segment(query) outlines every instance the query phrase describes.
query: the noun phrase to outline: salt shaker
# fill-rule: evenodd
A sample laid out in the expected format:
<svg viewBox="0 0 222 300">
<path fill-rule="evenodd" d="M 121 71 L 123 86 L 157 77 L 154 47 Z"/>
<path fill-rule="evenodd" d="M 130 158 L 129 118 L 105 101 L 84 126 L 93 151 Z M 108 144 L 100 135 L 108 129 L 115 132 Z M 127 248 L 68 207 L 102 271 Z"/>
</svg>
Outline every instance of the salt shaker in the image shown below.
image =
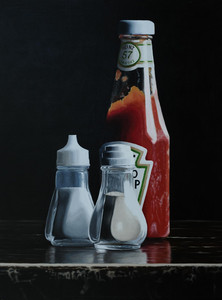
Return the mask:
<svg viewBox="0 0 222 300">
<path fill-rule="evenodd" d="M 76 135 L 68 135 L 68 141 L 65 147 L 57 151 L 57 169 L 55 181 L 55 189 L 52 197 L 45 228 L 45 237 L 55 246 L 74 246 L 79 247 L 92 245 L 88 235 L 89 225 L 94 206 L 89 189 L 88 184 L 89 155 L 88 150 L 81 147 L 78 143 Z"/>
<path fill-rule="evenodd" d="M 139 249 L 147 234 L 147 224 L 140 205 L 139 204 L 133 188 L 133 173 L 134 161 L 133 154 L 129 145 L 119 142 L 112 142 L 104 145 L 101 149 L 101 159 L 102 181 L 99 196 L 91 219 L 89 232 L 90 238 L 94 244 L 95 248 L 99 249 L 120 250 Z"/>
</svg>

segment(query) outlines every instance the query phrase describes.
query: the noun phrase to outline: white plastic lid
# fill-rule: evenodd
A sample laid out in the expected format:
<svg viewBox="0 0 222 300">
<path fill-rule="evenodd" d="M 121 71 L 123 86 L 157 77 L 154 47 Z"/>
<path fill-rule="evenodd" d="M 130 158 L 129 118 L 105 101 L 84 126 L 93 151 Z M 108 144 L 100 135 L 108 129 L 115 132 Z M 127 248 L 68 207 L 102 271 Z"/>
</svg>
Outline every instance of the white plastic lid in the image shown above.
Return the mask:
<svg viewBox="0 0 222 300">
<path fill-rule="evenodd" d="M 77 137 L 76 135 L 69 135 L 67 144 L 62 148 L 57 151 L 57 166 L 88 166 L 90 165 L 89 158 L 89 151 L 83 148 L 78 144 Z"/>
<path fill-rule="evenodd" d="M 118 33 L 121 34 L 143 34 L 147 34 L 154 35 L 155 31 L 154 23 L 152 21 L 146 20 L 120 20 L 119 24 L 119 28 Z"/>
<path fill-rule="evenodd" d="M 134 164 L 134 160 L 132 151 L 130 146 L 122 143 L 114 142 L 110 142 L 112 143 L 107 143 L 102 146 L 100 151 L 101 153 L 101 164 L 104 165 L 123 166 L 135 165 Z"/>
</svg>

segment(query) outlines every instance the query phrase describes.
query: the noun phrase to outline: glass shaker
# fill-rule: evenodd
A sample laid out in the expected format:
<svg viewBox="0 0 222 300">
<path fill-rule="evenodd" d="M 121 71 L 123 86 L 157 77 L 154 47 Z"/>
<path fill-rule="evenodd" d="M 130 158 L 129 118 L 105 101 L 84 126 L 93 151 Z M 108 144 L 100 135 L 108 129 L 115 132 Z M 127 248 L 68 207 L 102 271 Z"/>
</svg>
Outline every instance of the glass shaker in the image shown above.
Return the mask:
<svg viewBox="0 0 222 300">
<path fill-rule="evenodd" d="M 94 206 L 89 189 L 88 184 L 89 155 L 88 150 L 84 149 L 78 144 L 76 135 L 68 135 L 68 141 L 65 147 L 57 151 L 57 169 L 55 181 L 55 189 L 52 197 L 45 228 L 45 237 L 55 246 L 75 246 L 79 247 L 83 246 L 92 245 L 88 235 L 89 225 Z"/>
<path fill-rule="evenodd" d="M 133 188 L 133 175 L 134 161 L 133 154 L 129 146 L 123 142 L 111 142 L 102 146 L 101 151 L 101 159 L 102 181 L 99 196 L 91 219 L 89 235 L 96 249 L 124 250 L 139 249 L 147 234 L 147 224 Z"/>
</svg>

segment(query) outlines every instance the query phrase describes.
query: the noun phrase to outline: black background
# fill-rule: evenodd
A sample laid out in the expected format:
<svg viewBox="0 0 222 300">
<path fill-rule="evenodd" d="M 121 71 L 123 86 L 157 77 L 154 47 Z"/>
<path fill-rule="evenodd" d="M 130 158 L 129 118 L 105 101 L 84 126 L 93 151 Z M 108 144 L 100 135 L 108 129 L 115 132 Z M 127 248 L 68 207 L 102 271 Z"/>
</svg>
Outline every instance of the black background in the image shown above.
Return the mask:
<svg viewBox="0 0 222 300">
<path fill-rule="evenodd" d="M 1 195 L 0 200 L 0 219 L 45 219 L 54 185 L 56 151 L 65 145 L 68 134 L 77 134 L 79 143 L 90 150 L 91 165 L 90 174 L 90 187 L 95 201 L 97 197 L 100 181 L 98 150 L 104 140 L 104 129 L 103 124 L 109 103 L 116 66 L 119 43 L 117 34 L 118 20 L 123 19 L 149 19 L 155 22 L 156 32 L 153 42 L 155 64 L 159 96 L 164 116 L 171 138 L 171 219 L 221 219 L 221 187 L 222 183 L 221 168 L 222 143 L 221 130 L 221 63 L 222 41 L 221 1 L 209 0 L 205 1 L 193 0 L 170 1 L 160 0 L 135 1 L 101 0 L 92 1 L 88 0 L 10 0 L 0 3 L 0 168 Z"/>
</svg>

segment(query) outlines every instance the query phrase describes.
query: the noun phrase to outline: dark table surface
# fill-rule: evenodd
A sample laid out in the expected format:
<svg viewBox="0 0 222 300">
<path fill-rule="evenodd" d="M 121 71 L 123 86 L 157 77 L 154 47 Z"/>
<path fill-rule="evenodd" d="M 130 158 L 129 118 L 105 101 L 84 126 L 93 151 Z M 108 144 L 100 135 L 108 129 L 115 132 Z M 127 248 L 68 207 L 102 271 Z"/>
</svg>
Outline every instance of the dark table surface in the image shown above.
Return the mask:
<svg viewBox="0 0 222 300">
<path fill-rule="evenodd" d="M 139 250 L 129 251 L 96 251 L 93 247 L 85 248 L 52 247 L 44 237 L 44 221 L 0 221 L 0 299 L 6 300 L 10 299 L 23 300 L 58 300 L 105 299 L 126 300 L 185 299 L 207 299 L 222 299 L 222 222 L 200 221 L 176 221 L 171 223 L 171 233 L 169 237 L 164 239 L 147 239 Z"/>
<path fill-rule="evenodd" d="M 139 250 L 129 251 L 110 251 L 98 252 L 92 247 L 87 248 L 53 247 L 44 237 L 44 222 L 40 221 L 0 221 L 0 263 L 11 264 L 84 264 L 110 264 L 139 265 L 148 266 L 151 264 L 222 264 L 222 222 L 202 221 L 175 221 L 171 223 L 171 233 L 168 238 L 160 239 L 147 239 Z"/>
</svg>

